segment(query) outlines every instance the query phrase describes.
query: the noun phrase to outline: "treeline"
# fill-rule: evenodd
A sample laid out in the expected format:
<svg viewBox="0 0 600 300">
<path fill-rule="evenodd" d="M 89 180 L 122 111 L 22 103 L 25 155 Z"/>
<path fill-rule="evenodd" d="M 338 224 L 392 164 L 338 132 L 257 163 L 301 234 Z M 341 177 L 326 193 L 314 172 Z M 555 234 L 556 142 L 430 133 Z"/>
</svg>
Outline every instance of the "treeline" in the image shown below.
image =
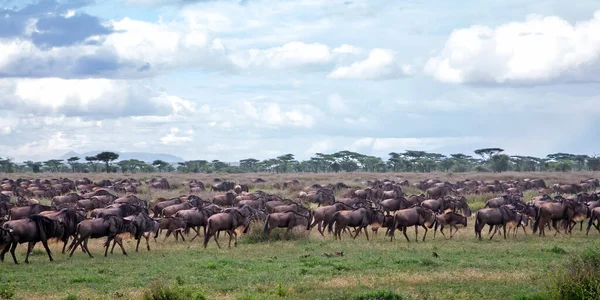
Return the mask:
<svg viewBox="0 0 600 300">
<path fill-rule="evenodd" d="M 104 152 L 92 157 L 72 157 L 65 160 L 56 159 L 40 162 L 26 161 L 18 164 L 9 159 L 0 159 L 0 171 L 9 173 L 18 172 L 84 172 L 106 172 L 141 173 L 164 172 L 201 173 L 226 172 L 233 173 L 268 172 L 282 173 L 317 172 L 432 172 L 436 171 L 449 172 L 499 172 L 512 171 L 523 172 L 546 171 L 557 172 L 580 171 L 600 171 L 600 158 L 566 153 L 554 153 L 542 158 L 528 156 L 506 155 L 502 148 L 487 148 L 474 151 L 475 156 L 458 153 L 448 156 L 424 151 L 410 150 L 402 152 L 390 152 L 387 160 L 350 151 L 341 151 L 330 154 L 317 153 L 308 160 L 298 161 L 292 153 L 265 160 L 250 158 L 241 160 L 236 165 L 216 160 L 192 160 L 173 164 L 160 160 L 156 160 L 150 163 L 134 159 L 118 161 L 119 154 L 111 152 Z"/>
</svg>

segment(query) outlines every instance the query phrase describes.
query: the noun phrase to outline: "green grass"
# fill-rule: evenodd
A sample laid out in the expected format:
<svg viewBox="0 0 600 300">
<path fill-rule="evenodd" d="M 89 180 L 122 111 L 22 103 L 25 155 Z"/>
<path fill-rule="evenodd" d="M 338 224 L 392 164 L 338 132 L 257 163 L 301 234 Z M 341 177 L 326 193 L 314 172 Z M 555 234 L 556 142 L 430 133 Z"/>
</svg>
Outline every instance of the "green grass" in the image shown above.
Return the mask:
<svg viewBox="0 0 600 300">
<path fill-rule="evenodd" d="M 321 238 L 314 232 L 305 239 L 270 242 L 250 243 L 242 239 L 237 248 L 219 250 L 212 241 L 205 251 L 199 242 L 177 244 L 171 239 L 164 243 L 151 243 L 152 251 L 133 252 L 134 241 L 129 240 L 125 243 L 130 256 L 124 256 L 117 250 L 106 259 L 101 254 L 101 240 L 90 242 L 90 248 L 96 258 L 90 259 L 78 249 L 71 259 L 60 254 L 59 245 L 53 244 L 52 248 L 56 261 L 50 264 L 45 255 L 32 256 L 30 265 L 13 265 L 9 255 L 2 265 L 0 281 L 14 290 L 16 298 L 61 298 L 76 295 L 80 298 L 141 298 L 154 282 L 162 282 L 168 285 L 193 287 L 208 299 L 345 299 L 385 290 L 404 299 L 502 299 L 545 293 L 546 274 L 567 255 L 576 254 L 587 248 L 600 246 L 596 235 L 587 236 L 577 231 L 572 237 L 566 236 L 540 238 L 530 235 L 516 238 L 476 241 L 471 226 L 460 230 L 453 240 L 445 240 L 440 237 L 433 241 L 429 235 L 426 242 L 406 242 L 402 235 L 397 235 L 397 240 L 391 242 L 381 234 L 370 241 L 361 236 L 355 241 L 345 236 L 341 242 L 329 237 Z M 18 259 L 23 260 L 25 247 L 19 246 Z M 343 252 L 344 256 L 329 256 L 333 252 Z M 221 235 L 222 244 L 226 245 L 227 235 Z M 414 231 L 410 229 L 409 238 L 414 239 Z"/>
</svg>

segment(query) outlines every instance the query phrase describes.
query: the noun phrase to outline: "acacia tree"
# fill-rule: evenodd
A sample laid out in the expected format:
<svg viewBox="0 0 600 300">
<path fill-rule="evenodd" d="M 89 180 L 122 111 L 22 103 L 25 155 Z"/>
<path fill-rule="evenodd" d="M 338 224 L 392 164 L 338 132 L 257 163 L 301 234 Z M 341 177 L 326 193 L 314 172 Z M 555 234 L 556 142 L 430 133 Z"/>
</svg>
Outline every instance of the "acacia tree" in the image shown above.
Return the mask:
<svg viewBox="0 0 600 300">
<path fill-rule="evenodd" d="M 119 154 L 113 152 L 109 152 L 105 151 L 100 153 L 95 156 L 96 160 L 101 161 L 105 163 L 106 171 L 108 173 L 110 173 L 110 163 L 113 161 L 118 159 L 119 158 Z"/>
<path fill-rule="evenodd" d="M 75 173 L 75 168 L 76 162 L 80 160 L 80 158 L 75 156 L 67 159 L 67 163 L 71 166 L 72 172 L 73 173 Z"/>
</svg>

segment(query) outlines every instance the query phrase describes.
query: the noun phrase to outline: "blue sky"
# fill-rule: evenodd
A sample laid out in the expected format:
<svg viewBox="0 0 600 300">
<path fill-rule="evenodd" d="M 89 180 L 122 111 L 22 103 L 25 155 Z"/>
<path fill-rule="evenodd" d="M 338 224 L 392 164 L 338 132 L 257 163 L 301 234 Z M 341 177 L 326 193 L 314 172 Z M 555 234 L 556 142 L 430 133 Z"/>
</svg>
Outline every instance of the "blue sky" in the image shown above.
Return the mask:
<svg viewBox="0 0 600 300">
<path fill-rule="evenodd" d="M 542 156 L 559 151 L 593 155 L 600 152 L 600 140 L 596 130 L 600 122 L 600 5 L 597 1 L 581 0 L 575 5 L 566 1 L 323 1 L 309 0 L 291 1 L 257 0 L 236 1 L 152 0 L 72 0 L 14 1 L 0 0 L 0 147 L 0 153 L 16 160 L 55 158 L 69 151 L 83 152 L 103 149 L 171 153 L 187 159 L 217 159 L 232 161 L 250 157 L 263 159 L 291 152 L 302 160 L 316 153 L 349 150 L 385 157 L 390 151 L 423 150 L 447 154 L 460 152 L 469 154 L 480 147 L 501 147 L 511 154 Z"/>
</svg>

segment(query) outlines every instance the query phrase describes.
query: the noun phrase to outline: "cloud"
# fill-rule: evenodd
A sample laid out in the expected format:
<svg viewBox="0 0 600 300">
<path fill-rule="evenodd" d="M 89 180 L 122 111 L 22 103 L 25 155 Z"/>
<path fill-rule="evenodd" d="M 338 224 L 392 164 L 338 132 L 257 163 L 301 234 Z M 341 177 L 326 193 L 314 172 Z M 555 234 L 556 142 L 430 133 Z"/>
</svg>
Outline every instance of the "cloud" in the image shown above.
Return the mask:
<svg viewBox="0 0 600 300">
<path fill-rule="evenodd" d="M 161 144 L 166 145 L 182 145 L 187 144 L 193 141 L 193 137 L 194 131 L 192 130 L 188 130 L 184 133 L 180 134 L 179 128 L 175 127 L 171 128 L 169 133 L 164 136 L 160 139 Z"/>
<path fill-rule="evenodd" d="M 323 140 L 321 140 L 313 143 L 309 146 L 305 152 L 305 155 L 313 156 L 316 153 L 327 153 L 334 149 L 334 144 L 331 140 L 327 139 Z"/>
<path fill-rule="evenodd" d="M 333 114 L 343 113 L 347 113 L 349 109 L 344 101 L 344 100 L 340 95 L 336 93 L 337 94 L 331 94 L 328 98 L 328 105 Z"/>
<path fill-rule="evenodd" d="M 83 0 L 75 1 L 59 2 L 55 0 L 42 0 L 26 5 L 20 8 L 0 8 L 0 37 L 14 37 L 25 38 L 32 41 L 36 46 L 46 48 L 51 47 L 72 45 L 83 42 L 88 38 L 94 36 L 98 37 L 107 35 L 113 32 L 110 27 L 102 23 L 100 19 L 85 13 L 74 11 L 92 3 L 92 1 Z"/>
<path fill-rule="evenodd" d="M 529 15 L 524 22 L 512 22 L 493 28 L 480 25 L 475 25 L 465 29 L 454 30 L 447 40 L 441 52 L 427 61 L 424 71 L 440 81 L 452 83 L 519 84 L 529 85 L 542 84 L 553 82 L 587 82 L 600 80 L 598 74 L 600 63 L 600 11 L 596 11 L 592 19 L 572 24 L 556 16 Z"/>
<path fill-rule="evenodd" d="M 253 121 L 259 126 L 262 124 L 272 127 L 289 126 L 310 128 L 315 125 L 315 118 L 311 115 L 316 109 L 312 107 L 300 106 L 293 107 L 286 110 L 282 109 L 278 103 L 271 102 L 269 103 L 253 103 L 249 101 L 243 101 L 243 113 L 248 119 Z"/>
<path fill-rule="evenodd" d="M 63 115 L 68 116 L 83 116 L 91 118 L 112 118 L 124 116 L 139 116 L 152 115 L 163 116 L 173 114 L 182 114 L 193 113 L 195 109 L 194 104 L 186 100 L 154 91 L 149 87 L 139 83 L 120 80 L 98 79 L 74 79 L 70 80 L 57 78 L 43 78 L 41 79 L 0 79 L 0 110 L 16 111 L 22 113 L 43 116 Z"/>
<path fill-rule="evenodd" d="M 331 79 L 353 79 L 372 80 L 393 79 L 403 77 L 411 74 L 411 68 L 407 65 L 401 66 L 397 64 L 394 56 L 394 52 L 388 49 L 381 49 L 377 48 L 370 51 L 369 55 L 365 60 L 356 62 L 348 66 L 339 67 L 333 70 L 327 77 Z"/>
<path fill-rule="evenodd" d="M 318 66 L 330 63 L 333 59 L 334 55 L 330 48 L 324 44 L 316 43 L 309 44 L 301 42 L 291 42 L 279 47 L 264 49 L 251 49 L 247 51 L 239 52 L 233 54 L 229 57 L 233 64 L 238 67 L 244 69 L 260 67 L 271 69 L 284 69 L 311 66 Z"/>
</svg>

